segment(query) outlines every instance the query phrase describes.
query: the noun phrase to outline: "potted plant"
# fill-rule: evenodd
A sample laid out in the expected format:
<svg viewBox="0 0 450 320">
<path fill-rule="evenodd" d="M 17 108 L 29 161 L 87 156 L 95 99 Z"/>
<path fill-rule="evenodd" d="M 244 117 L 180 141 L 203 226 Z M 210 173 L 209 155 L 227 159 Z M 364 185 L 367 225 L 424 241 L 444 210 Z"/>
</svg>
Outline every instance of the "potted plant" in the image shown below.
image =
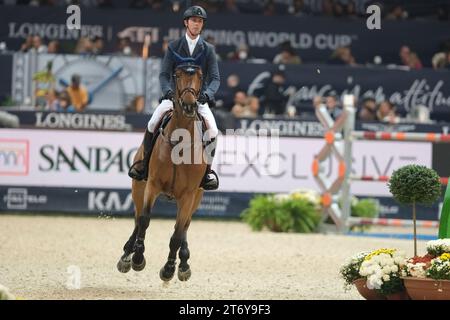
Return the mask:
<svg viewBox="0 0 450 320">
<path fill-rule="evenodd" d="M 362 263 L 359 271 L 360 275 L 366 278 L 366 284 L 368 289 L 374 290 L 388 300 L 405 300 L 409 299 L 401 278 L 401 271 L 403 270 L 406 263 L 406 258 L 405 253 L 396 249 L 390 249 L 384 248 L 373 251 L 367 255 Z"/>
<path fill-rule="evenodd" d="M 362 263 L 369 252 L 361 252 L 349 258 L 341 267 L 339 272 L 341 277 L 344 281 L 344 290 L 347 291 L 354 285 L 362 297 L 368 300 L 384 300 L 384 297 L 374 290 L 369 289 L 366 284 L 366 278 L 361 276 L 359 271 Z"/>
<path fill-rule="evenodd" d="M 249 224 L 253 230 L 258 231 L 266 227 L 270 230 L 276 232 L 292 232 L 307 233 L 314 232 L 317 228 L 320 221 L 320 208 L 313 196 L 305 192 L 298 191 L 291 194 L 263 195 L 259 195 L 251 200 L 249 208 L 243 211 L 242 216 L 243 220 Z"/>
<path fill-rule="evenodd" d="M 403 281 L 409 296 L 414 300 L 450 300 L 450 239 L 440 239 L 427 242 L 427 254 L 422 257 L 414 257 L 408 260 L 403 272 Z"/>
<path fill-rule="evenodd" d="M 389 189 L 392 194 L 397 201 L 403 204 L 412 204 L 413 209 L 414 239 L 414 256 L 417 256 L 417 243 L 416 220 L 416 203 L 430 205 L 438 199 L 441 193 L 441 185 L 439 175 L 432 169 L 419 165 L 412 164 L 402 167 L 399 169 L 394 171 L 388 183 Z"/>
</svg>

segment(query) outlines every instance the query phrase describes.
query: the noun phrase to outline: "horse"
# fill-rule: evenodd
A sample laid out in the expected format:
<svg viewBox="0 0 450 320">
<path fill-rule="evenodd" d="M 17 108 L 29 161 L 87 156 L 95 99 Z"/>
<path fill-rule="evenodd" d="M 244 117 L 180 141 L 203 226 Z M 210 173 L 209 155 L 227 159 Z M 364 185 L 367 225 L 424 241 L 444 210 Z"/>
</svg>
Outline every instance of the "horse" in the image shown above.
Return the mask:
<svg viewBox="0 0 450 320">
<path fill-rule="evenodd" d="M 173 113 L 165 128 L 159 127 L 160 134 L 156 138 L 149 162 L 149 172 L 147 181 L 132 180 L 132 197 L 135 207 L 135 227 L 129 239 L 123 247 L 124 252 L 117 265 L 118 270 L 124 273 L 130 270 L 140 271 L 144 269 L 146 262 L 144 255 L 145 248 L 144 243 L 146 232 L 150 222 L 151 212 L 155 201 L 160 194 L 164 194 L 176 201 L 177 207 L 176 223 L 169 244 L 169 254 L 166 262 L 159 274 L 162 281 L 170 281 L 173 277 L 176 265 L 176 255 L 179 250 L 178 277 L 180 281 L 187 281 L 191 275 L 191 270 L 188 261 L 190 254 L 187 239 L 187 232 L 193 215 L 202 200 L 204 190 L 200 186 L 206 171 L 208 157 L 205 153 L 209 147 L 203 144 L 201 138 L 202 131 L 197 129 L 202 117 L 198 114 L 198 98 L 202 83 L 202 70 L 198 65 L 188 64 L 182 64 L 175 68 L 174 76 L 176 86 Z M 200 143 L 187 142 L 181 150 L 180 154 L 187 152 L 190 159 L 184 162 L 174 161 L 173 156 L 175 148 L 179 146 L 176 142 L 178 137 L 176 129 L 186 129 L 195 142 L 201 139 Z M 133 161 L 142 159 L 143 149 L 141 145 Z"/>
</svg>

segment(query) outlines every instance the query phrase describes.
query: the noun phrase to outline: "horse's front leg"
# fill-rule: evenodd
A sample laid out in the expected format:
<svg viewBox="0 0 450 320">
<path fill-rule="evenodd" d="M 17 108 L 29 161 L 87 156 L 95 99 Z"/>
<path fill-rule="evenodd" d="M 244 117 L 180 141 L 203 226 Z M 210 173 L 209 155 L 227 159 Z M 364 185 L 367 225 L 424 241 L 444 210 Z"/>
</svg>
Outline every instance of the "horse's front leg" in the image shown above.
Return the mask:
<svg viewBox="0 0 450 320">
<path fill-rule="evenodd" d="M 203 190 L 199 190 L 194 197 L 190 196 L 183 200 L 179 201 L 179 208 L 177 216 L 177 221 L 175 226 L 175 230 L 171 238 L 169 246 L 170 250 L 168 260 L 160 272 L 160 278 L 164 281 L 168 281 L 172 279 L 175 271 L 176 257 L 176 253 L 179 248 L 179 253 L 180 263 L 178 269 L 178 277 L 180 281 L 187 281 L 191 275 L 191 270 L 189 265 L 187 262 L 190 256 L 187 239 L 187 233 L 193 214 L 197 209 L 201 201 L 203 193 Z M 188 211 L 182 211 L 184 207 Z M 192 205 L 189 207 L 189 202 Z"/>
<path fill-rule="evenodd" d="M 145 190 L 143 206 L 142 214 L 137 217 L 137 230 L 136 239 L 134 243 L 133 250 L 134 253 L 131 260 L 131 265 L 134 271 L 140 271 L 145 268 L 146 262 L 144 255 L 145 245 L 144 246 L 146 231 L 150 222 L 151 210 L 157 197 L 159 193 L 155 187 L 151 185 L 149 180 L 146 186 Z"/>
<path fill-rule="evenodd" d="M 160 271 L 160 276 L 161 280 L 166 281 L 170 281 L 173 277 L 175 271 L 176 263 L 176 255 L 183 242 L 185 238 L 185 233 L 186 227 L 189 223 L 191 218 L 192 211 L 192 207 L 194 203 L 194 198 L 191 194 L 183 196 L 177 203 L 178 209 L 174 233 L 173 234 L 170 239 L 169 248 L 170 249 L 167 261 L 166 263 Z"/>
</svg>

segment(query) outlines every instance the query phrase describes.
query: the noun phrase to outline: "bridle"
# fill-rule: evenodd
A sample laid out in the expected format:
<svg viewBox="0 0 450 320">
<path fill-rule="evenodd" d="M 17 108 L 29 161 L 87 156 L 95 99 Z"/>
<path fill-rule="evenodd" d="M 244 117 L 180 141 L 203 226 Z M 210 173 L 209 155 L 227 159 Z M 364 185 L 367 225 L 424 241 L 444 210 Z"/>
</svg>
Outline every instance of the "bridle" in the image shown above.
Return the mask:
<svg viewBox="0 0 450 320">
<path fill-rule="evenodd" d="M 178 87 L 178 83 L 177 78 L 179 77 L 175 71 L 174 77 L 175 77 L 176 88 L 178 99 L 178 103 L 181 107 L 183 111 L 184 116 L 189 118 L 193 118 L 197 116 L 196 115 L 198 108 L 198 101 L 192 105 L 188 105 L 183 102 L 183 98 L 185 94 L 190 93 L 194 96 L 196 101 L 199 96 L 201 88 L 201 83 L 198 90 L 195 90 L 192 86 L 192 79 L 188 86 L 180 90 Z M 181 72 L 186 73 L 190 75 L 194 75 L 200 67 L 195 65 L 181 65 L 177 67 L 177 70 L 181 70 Z M 202 78 L 200 75 L 200 82 L 202 82 Z"/>
</svg>

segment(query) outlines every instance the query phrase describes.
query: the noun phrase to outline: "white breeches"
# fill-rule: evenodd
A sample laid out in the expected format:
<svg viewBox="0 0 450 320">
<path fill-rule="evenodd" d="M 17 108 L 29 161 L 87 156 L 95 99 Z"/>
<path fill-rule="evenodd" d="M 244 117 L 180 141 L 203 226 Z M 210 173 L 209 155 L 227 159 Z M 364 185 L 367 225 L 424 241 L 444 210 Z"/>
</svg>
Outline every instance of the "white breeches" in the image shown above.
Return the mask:
<svg viewBox="0 0 450 320">
<path fill-rule="evenodd" d="M 199 108 L 198 110 L 201 116 L 205 119 L 206 123 L 208 129 L 207 140 L 211 140 L 213 138 L 217 137 L 218 133 L 219 133 L 215 119 L 207 103 L 203 104 L 199 104 Z M 157 107 L 148 123 L 148 131 L 153 133 L 155 131 L 156 127 L 164 113 L 168 111 L 173 109 L 173 102 L 170 100 L 163 100 L 158 107 Z"/>
</svg>

